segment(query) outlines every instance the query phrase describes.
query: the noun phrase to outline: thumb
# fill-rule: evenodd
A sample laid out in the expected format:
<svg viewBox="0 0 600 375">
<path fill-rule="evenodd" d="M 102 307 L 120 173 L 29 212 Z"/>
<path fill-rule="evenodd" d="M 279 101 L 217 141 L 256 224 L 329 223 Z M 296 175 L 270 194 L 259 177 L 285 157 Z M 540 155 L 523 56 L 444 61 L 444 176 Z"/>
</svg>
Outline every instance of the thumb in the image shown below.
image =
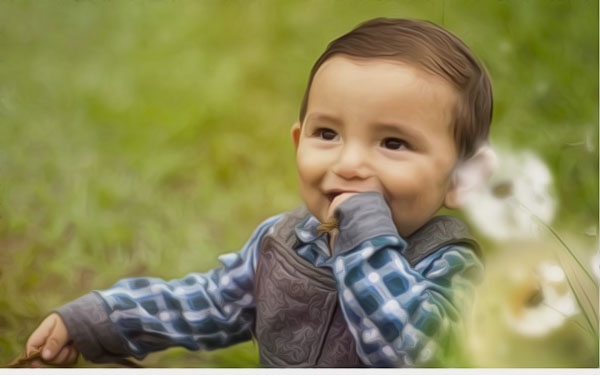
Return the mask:
<svg viewBox="0 0 600 375">
<path fill-rule="evenodd" d="M 42 322 L 35 330 L 30 336 L 26 344 L 26 353 L 29 357 L 34 351 L 41 351 L 42 347 L 44 347 L 56 323 L 56 314 L 51 314 L 45 318 Z"/>
<path fill-rule="evenodd" d="M 358 194 L 358 192 L 346 192 L 340 194 L 336 196 L 335 197 L 330 204 L 327 215 L 328 215 L 327 220 L 331 220 L 335 218 L 335 209 L 352 196 Z"/>
<path fill-rule="evenodd" d="M 42 352 L 42 357 L 45 361 L 49 361 L 54 359 L 60 351 L 67 343 L 69 339 L 68 331 L 61 318 L 57 314 L 52 322 L 53 324 L 50 329 L 50 332 L 47 339 Z"/>
</svg>

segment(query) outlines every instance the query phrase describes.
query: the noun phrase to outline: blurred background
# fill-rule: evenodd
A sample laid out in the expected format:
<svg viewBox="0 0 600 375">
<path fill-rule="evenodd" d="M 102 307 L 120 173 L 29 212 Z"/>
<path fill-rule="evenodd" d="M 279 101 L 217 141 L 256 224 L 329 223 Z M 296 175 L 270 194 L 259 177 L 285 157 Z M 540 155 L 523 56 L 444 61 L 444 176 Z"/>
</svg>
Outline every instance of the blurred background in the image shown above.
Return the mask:
<svg viewBox="0 0 600 375">
<path fill-rule="evenodd" d="M 490 142 L 500 150 L 502 171 L 479 197 L 490 205 L 475 205 L 464 215 L 485 247 L 487 272 L 464 337 L 469 353 L 458 365 L 480 367 L 598 367 L 598 132 L 598 2 L 585 0 L 473 1 L 462 0 L 386 1 L 1 1 L 0 8 L 0 360 L 3 366 L 21 352 L 28 336 L 50 310 L 93 289 L 105 289 L 122 277 L 155 276 L 170 279 L 219 266 L 216 255 L 238 250 L 261 220 L 300 204 L 289 126 L 296 120 L 310 68 L 328 42 L 365 20 L 379 16 L 427 19 L 448 29 L 465 41 L 486 65 L 492 77 L 496 104 Z M 148 356 L 141 364 L 154 367 L 257 367 L 257 346 L 250 342 L 214 352 L 191 352 L 177 348 Z M 79 367 L 98 366 L 81 360 Z"/>
</svg>

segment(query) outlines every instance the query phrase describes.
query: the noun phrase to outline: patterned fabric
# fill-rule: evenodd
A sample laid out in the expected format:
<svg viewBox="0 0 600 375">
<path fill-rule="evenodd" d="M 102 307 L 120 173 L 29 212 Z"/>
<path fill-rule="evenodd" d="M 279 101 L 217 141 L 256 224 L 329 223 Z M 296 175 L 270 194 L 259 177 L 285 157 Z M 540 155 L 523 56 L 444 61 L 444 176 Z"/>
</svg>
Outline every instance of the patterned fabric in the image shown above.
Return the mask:
<svg viewBox="0 0 600 375">
<path fill-rule="evenodd" d="M 364 242 L 349 251 L 332 256 L 328 254 L 328 234 L 319 234 L 316 229 L 320 222 L 311 215 L 295 229 L 298 240 L 298 254 L 314 265 L 331 269 L 336 279 L 343 312 L 352 334 L 356 340 L 358 354 L 365 363 L 372 366 L 410 366 L 424 364 L 432 359 L 439 345 L 460 322 L 461 313 L 471 302 L 475 282 L 482 276 L 482 266 L 472 250 L 461 246 L 443 247 L 411 267 L 401 254 L 406 242 L 398 236 L 380 236 Z M 192 350 L 220 348 L 250 339 L 255 314 L 254 287 L 253 281 L 260 241 L 281 218 L 281 215 L 268 219 L 260 225 L 240 252 L 219 257 L 224 266 L 203 274 L 192 273 L 180 279 L 167 282 L 154 278 L 132 278 L 122 280 L 109 289 L 98 292 L 106 303 L 109 316 L 128 345 L 133 356 L 140 359 L 150 352 L 173 346 L 182 346 Z"/>
</svg>

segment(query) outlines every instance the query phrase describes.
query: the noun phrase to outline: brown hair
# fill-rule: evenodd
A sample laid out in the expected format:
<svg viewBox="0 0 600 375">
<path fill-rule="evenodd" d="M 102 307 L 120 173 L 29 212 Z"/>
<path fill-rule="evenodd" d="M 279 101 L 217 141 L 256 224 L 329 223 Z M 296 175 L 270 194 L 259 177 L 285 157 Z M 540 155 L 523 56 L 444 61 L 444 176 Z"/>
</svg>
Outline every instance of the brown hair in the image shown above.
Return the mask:
<svg viewBox="0 0 600 375">
<path fill-rule="evenodd" d="M 376 18 L 363 23 L 348 33 L 332 41 L 311 69 L 308 85 L 303 98 L 300 113 L 300 121 L 303 122 L 307 109 L 309 93 L 314 76 L 321 65 L 335 54 L 342 54 L 362 58 L 388 58 L 415 65 L 441 77 L 452 84 L 457 90 L 459 97 L 455 110 L 453 124 L 454 137 L 458 150 L 459 159 L 466 159 L 473 155 L 479 146 L 487 140 L 492 116 L 493 104 L 491 83 L 485 68 L 459 39 L 449 32 L 430 22 L 406 19 Z"/>
</svg>

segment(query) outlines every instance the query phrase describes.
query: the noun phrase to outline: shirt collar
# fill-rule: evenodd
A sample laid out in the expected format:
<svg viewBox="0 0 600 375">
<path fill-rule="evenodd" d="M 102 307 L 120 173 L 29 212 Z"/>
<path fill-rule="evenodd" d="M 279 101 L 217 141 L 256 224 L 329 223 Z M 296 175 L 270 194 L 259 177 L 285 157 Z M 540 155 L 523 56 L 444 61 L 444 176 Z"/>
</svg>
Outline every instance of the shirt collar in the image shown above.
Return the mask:
<svg viewBox="0 0 600 375">
<path fill-rule="evenodd" d="M 295 233 L 298 240 L 296 246 L 293 247 L 298 253 L 300 255 L 310 261 L 315 265 L 323 264 L 330 256 L 328 243 L 329 241 L 327 232 L 319 232 L 317 227 L 321 224 L 317 218 L 311 214 L 308 214 L 295 228 Z"/>
</svg>

